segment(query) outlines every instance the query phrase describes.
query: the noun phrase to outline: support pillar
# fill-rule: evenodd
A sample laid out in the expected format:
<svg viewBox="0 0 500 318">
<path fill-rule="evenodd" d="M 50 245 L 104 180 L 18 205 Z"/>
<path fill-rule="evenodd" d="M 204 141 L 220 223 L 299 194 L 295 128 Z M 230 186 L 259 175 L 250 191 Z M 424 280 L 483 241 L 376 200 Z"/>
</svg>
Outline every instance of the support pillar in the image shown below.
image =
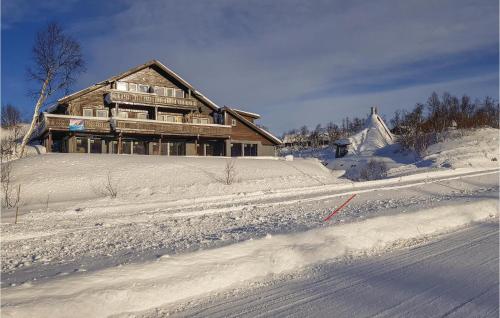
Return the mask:
<svg viewBox="0 0 500 318">
<path fill-rule="evenodd" d="M 158 141 L 159 148 L 158 149 L 158 155 L 161 155 L 162 153 L 161 154 L 162 150 L 162 138 L 160 137 Z"/>
<path fill-rule="evenodd" d="M 224 142 L 225 148 L 224 146 L 225 150 L 225 155 L 226 157 L 230 157 L 231 155 L 231 143 L 230 139 L 226 139 Z"/>
<path fill-rule="evenodd" d="M 122 152 L 122 135 L 120 134 L 118 138 L 118 154 L 121 154 Z"/>
<path fill-rule="evenodd" d="M 47 143 L 46 151 L 48 152 L 52 152 L 52 142 L 53 144 L 52 137 L 52 132 L 49 130 L 48 134 Z"/>
</svg>

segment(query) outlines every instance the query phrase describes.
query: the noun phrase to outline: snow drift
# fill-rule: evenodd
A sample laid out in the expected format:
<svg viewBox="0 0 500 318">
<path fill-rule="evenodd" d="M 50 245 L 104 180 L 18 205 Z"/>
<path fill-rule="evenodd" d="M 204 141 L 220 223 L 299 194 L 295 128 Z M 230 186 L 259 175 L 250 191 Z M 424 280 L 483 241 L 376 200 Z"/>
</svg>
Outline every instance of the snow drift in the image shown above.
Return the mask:
<svg viewBox="0 0 500 318">
<path fill-rule="evenodd" d="M 140 199 L 149 202 L 157 200 L 176 200 L 235 194 L 246 192 L 267 191 L 275 189 L 316 186 L 341 182 L 316 159 L 300 159 L 292 161 L 279 160 L 278 158 L 242 158 L 232 159 L 220 157 L 182 157 L 92 154 L 65 154 L 54 153 L 13 161 L 13 184 L 22 184 L 24 194 L 22 199 L 25 205 L 43 205 L 49 199 L 51 204 L 58 202 L 77 202 L 83 200 L 94 200 L 102 197 L 100 191 L 109 174 L 118 192 L 118 198 L 114 201 L 136 202 Z M 231 185 L 226 185 L 223 179 L 225 166 L 228 160 L 235 160 L 236 181 Z"/>
<path fill-rule="evenodd" d="M 497 199 L 485 199 L 465 204 L 439 207 L 412 213 L 372 218 L 364 221 L 315 230 L 297 234 L 275 236 L 246 242 L 212 250 L 202 251 L 171 257 L 163 257 L 157 261 L 146 264 L 129 265 L 84 275 L 63 278 L 32 286 L 28 284 L 4 290 L 2 297 L 2 314 L 6 317 L 32 317 L 34 312 L 39 317 L 65 317 L 70 313 L 75 317 L 106 317 L 113 314 L 145 310 L 169 303 L 197 296 L 221 289 L 236 286 L 248 281 L 271 274 L 277 274 L 295 270 L 313 264 L 351 255 L 371 253 L 390 248 L 396 245 L 403 245 L 409 240 L 452 230 L 470 223 L 498 216 Z"/>
</svg>

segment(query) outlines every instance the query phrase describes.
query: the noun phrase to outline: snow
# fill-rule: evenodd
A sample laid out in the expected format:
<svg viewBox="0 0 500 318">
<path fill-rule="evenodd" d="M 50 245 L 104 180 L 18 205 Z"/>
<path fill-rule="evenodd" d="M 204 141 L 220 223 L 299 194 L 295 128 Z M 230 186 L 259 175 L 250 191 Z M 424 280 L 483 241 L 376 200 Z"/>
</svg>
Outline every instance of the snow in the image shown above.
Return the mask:
<svg viewBox="0 0 500 318">
<path fill-rule="evenodd" d="M 35 285 L 28 284 L 3 290 L 2 299 L 2 314 L 6 317 L 31 317 L 35 311 L 39 317 L 66 317 L 69 311 L 75 317 L 104 317 L 114 314 L 145 310 L 192 297 L 196 297 L 218 290 L 231 287 L 272 274 L 279 274 L 299 269 L 320 262 L 359 255 L 373 254 L 405 244 L 409 241 L 454 230 L 468 224 L 498 217 L 497 199 L 480 199 L 466 203 L 445 205 L 410 213 L 372 218 L 362 221 L 313 230 L 296 234 L 269 236 L 262 239 L 248 241 L 220 248 L 173 256 L 165 256 L 153 262 L 121 266 L 91 273 L 65 277 Z"/>
<path fill-rule="evenodd" d="M 492 246 L 498 246 L 498 222 L 488 222 L 475 225 L 460 231 L 422 241 L 413 246 L 377 256 L 319 265 L 308 270 L 291 274 L 281 275 L 279 279 L 258 284 L 253 288 L 242 291 L 229 290 L 214 296 L 162 307 L 139 314 L 133 314 L 135 318 L 172 317 L 340 317 L 463 317 L 498 317 L 499 309 L 498 280 L 498 248 L 492 250 Z"/>
<path fill-rule="evenodd" d="M 344 172 L 327 169 L 316 159 L 255 158 L 177 157 L 129 155 L 47 154 L 13 161 L 13 185 L 22 184 L 22 202 L 18 224 L 13 224 L 13 210 L 2 209 L 2 313 L 22 317 L 34 309 L 42 318 L 50 310 L 50 317 L 64 316 L 69 310 L 90 316 L 146 310 L 169 303 L 182 302 L 228 288 L 247 288 L 254 283 L 323 263 L 364 255 L 372 255 L 423 240 L 432 235 L 455 230 L 473 222 L 486 220 L 497 215 L 499 169 L 498 160 L 498 130 L 478 129 L 466 133 L 459 131 L 451 132 L 443 142 L 430 147 L 424 162 L 398 165 L 389 171 L 391 178 L 364 182 L 354 182 L 340 177 Z M 221 181 L 227 160 L 235 160 L 237 181 L 229 186 Z M 117 198 L 104 197 L 100 192 L 108 174 L 119 192 Z M 353 194 L 358 194 L 353 201 L 327 223 L 322 220 Z M 392 161 L 394 144 L 381 148 Z M 373 156 L 381 155 L 378 149 Z"/>
<path fill-rule="evenodd" d="M 173 200 L 201 198 L 209 196 L 222 200 L 229 195 L 237 196 L 239 193 L 303 187 L 343 183 L 339 179 L 315 159 L 302 159 L 291 162 L 266 158 L 244 158 L 232 159 L 220 157 L 179 157 L 131 155 L 61 154 L 52 154 L 19 160 L 14 163 L 12 173 L 15 177 L 13 183 L 21 183 L 23 188 L 23 203 L 28 206 L 44 206 L 48 196 L 50 203 L 66 201 L 75 203 L 84 200 L 93 200 L 102 198 L 95 190 L 102 187 L 109 173 L 118 189 L 118 199 L 123 202 L 133 203 L 142 200 L 153 202 L 159 199 L 163 201 L 167 198 Z M 222 182 L 226 163 L 230 160 L 235 160 L 236 182 L 229 187 Z"/>
<path fill-rule="evenodd" d="M 421 171 L 451 169 L 468 167 L 482 169 L 499 168 L 499 130 L 492 128 L 484 128 L 468 130 L 452 130 L 441 134 L 442 141 L 430 146 L 422 158 L 410 152 L 402 150 L 399 144 L 392 141 L 393 136 L 385 133 L 385 126 L 372 118 L 367 128 L 350 138 L 349 154 L 344 157 L 333 159 L 328 162 L 327 167 L 338 171 L 345 171 L 345 176 L 350 179 L 359 180 L 361 171 L 370 160 L 381 162 L 388 168 L 387 174 L 392 177 L 417 173 Z"/>
</svg>

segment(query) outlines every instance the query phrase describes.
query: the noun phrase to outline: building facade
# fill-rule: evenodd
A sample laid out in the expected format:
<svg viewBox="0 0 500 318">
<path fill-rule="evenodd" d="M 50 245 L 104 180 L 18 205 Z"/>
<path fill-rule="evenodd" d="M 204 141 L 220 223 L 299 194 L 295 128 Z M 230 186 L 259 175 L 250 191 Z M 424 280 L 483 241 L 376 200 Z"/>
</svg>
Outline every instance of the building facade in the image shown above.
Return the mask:
<svg viewBox="0 0 500 318">
<path fill-rule="evenodd" d="M 275 146 L 281 145 L 281 141 L 270 133 L 255 124 L 260 115 L 227 107 L 220 107 L 198 91 L 194 87 L 158 61 L 154 60 L 64 97 L 40 115 L 37 130 L 34 138 L 44 145 L 49 152 L 130 154 L 212 156 L 275 156 Z"/>
</svg>

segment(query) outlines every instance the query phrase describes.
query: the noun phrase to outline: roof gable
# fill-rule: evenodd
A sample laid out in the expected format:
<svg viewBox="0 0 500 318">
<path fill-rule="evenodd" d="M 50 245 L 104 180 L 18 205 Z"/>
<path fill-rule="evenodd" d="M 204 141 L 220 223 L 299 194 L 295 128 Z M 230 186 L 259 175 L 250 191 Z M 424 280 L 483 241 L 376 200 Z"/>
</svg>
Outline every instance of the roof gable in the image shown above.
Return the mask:
<svg viewBox="0 0 500 318">
<path fill-rule="evenodd" d="M 282 141 L 278 138 L 273 135 L 269 132 L 259 127 L 255 124 L 251 122 L 238 113 L 237 111 L 228 107 L 224 107 L 222 111 L 226 111 L 234 117 L 236 118 L 250 128 L 263 136 L 270 141 L 276 145 L 278 145 L 282 144 Z"/>
<path fill-rule="evenodd" d="M 129 76 L 142 70 L 146 68 L 153 67 L 157 68 L 159 70 L 164 72 L 170 77 L 183 86 L 192 91 L 193 96 L 209 106 L 211 108 L 217 111 L 220 107 L 215 103 L 209 99 L 200 92 L 196 90 L 193 86 L 181 77 L 176 73 L 164 65 L 160 62 L 156 60 L 152 60 L 144 64 L 139 65 L 128 70 L 122 73 L 104 80 L 84 89 L 63 97 L 58 100 L 58 103 L 65 103 L 73 99 L 103 87 L 111 83 L 119 80 Z"/>
</svg>

